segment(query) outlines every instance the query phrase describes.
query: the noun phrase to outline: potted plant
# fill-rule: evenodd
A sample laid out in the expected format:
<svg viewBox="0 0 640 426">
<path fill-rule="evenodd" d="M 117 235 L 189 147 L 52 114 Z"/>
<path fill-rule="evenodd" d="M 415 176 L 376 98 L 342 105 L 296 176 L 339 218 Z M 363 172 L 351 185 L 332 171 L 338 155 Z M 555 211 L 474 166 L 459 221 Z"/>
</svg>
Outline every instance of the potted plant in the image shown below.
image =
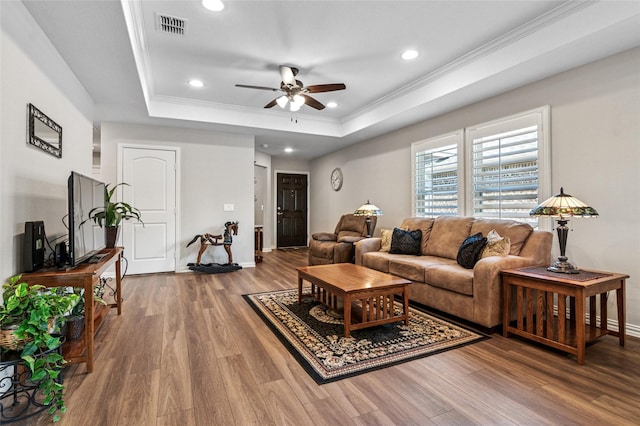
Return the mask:
<svg viewBox="0 0 640 426">
<path fill-rule="evenodd" d="M 65 316 L 64 333 L 65 338 L 69 340 L 74 340 L 79 338 L 84 330 L 85 312 L 85 300 L 83 296 L 84 288 L 74 288 L 74 293 L 80 297 L 77 302 L 73 307 L 69 315 Z M 94 286 L 94 301 L 102 304 L 106 306 L 108 304 L 101 297 L 99 286 Z"/>
<path fill-rule="evenodd" d="M 43 398 L 42 404 L 48 406 L 54 422 L 60 419 L 57 411 L 64 413 L 66 409 L 64 398 L 64 386 L 58 378 L 65 360 L 55 349 L 61 345 L 61 338 L 51 333 L 59 330 L 55 320 L 69 311 L 79 298 L 78 294 L 57 292 L 40 285 L 29 285 L 25 282 L 20 282 L 21 275 L 12 276 L 3 286 L 3 304 L 0 308 L 0 329 L 2 329 L 2 344 L 11 350 L 20 351 L 20 356 L 31 373 L 29 381 L 36 385 Z M 11 334 L 9 340 L 4 337 Z"/>
<path fill-rule="evenodd" d="M 121 220 L 125 220 L 134 219 L 144 224 L 141 219 L 141 214 L 138 209 L 123 201 L 114 201 L 113 199 L 117 188 L 122 185 L 130 186 L 123 182 L 110 187 L 110 184 L 105 185 L 105 204 L 104 208 L 98 208 L 94 209 L 89 212 L 89 218 L 101 227 L 105 227 L 105 234 L 106 246 L 109 248 L 114 248 L 118 238 Z"/>
</svg>

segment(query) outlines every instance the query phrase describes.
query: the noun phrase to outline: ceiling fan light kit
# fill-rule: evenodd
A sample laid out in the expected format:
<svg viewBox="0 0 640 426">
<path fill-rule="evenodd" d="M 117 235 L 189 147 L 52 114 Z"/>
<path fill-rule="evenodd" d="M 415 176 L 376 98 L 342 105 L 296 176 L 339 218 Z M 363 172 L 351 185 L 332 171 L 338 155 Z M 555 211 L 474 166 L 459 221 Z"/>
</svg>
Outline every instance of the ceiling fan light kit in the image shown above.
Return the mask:
<svg viewBox="0 0 640 426">
<path fill-rule="evenodd" d="M 308 93 L 320 93 L 347 89 L 344 83 L 313 85 L 305 87 L 303 83 L 295 78 L 299 71 L 298 68 L 281 65 L 279 68 L 282 80 L 279 88 L 275 88 L 251 85 L 235 84 L 238 87 L 261 90 L 276 91 L 280 91 L 285 94 L 268 103 L 264 108 L 271 108 L 277 104 L 280 108 L 285 108 L 288 102 L 292 112 L 298 111 L 305 104 L 315 109 L 322 110 L 326 106 L 314 98 L 308 95 Z"/>
</svg>

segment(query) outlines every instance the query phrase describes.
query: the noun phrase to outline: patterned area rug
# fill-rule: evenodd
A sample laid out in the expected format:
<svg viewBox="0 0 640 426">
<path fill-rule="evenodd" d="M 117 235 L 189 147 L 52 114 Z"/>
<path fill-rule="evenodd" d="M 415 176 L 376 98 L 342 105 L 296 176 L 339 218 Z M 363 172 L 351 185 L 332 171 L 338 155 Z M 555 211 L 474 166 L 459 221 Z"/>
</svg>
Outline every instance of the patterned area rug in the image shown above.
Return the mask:
<svg viewBox="0 0 640 426">
<path fill-rule="evenodd" d="M 244 297 L 285 345 L 307 372 L 320 384 L 334 381 L 456 348 L 488 338 L 486 335 L 449 322 L 414 306 L 410 306 L 410 317 L 409 326 L 405 326 L 404 322 L 382 325 L 361 330 L 351 331 L 351 338 L 344 338 L 343 322 L 321 304 L 311 298 L 303 299 L 302 305 L 298 304 L 297 289 L 275 291 L 244 295 Z M 396 300 L 395 309 L 401 313 L 403 305 Z"/>
</svg>

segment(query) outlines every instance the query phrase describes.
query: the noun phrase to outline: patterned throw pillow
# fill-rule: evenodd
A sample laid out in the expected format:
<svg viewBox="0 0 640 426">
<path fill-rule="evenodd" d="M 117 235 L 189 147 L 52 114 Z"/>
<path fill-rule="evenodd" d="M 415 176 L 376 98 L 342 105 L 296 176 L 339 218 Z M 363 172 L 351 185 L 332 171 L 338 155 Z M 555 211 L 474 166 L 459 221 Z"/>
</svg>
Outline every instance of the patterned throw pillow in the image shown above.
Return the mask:
<svg viewBox="0 0 640 426">
<path fill-rule="evenodd" d="M 393 231 L 394 230 L 386 229 L 381 229 L 381 247 L 379 251 L 385 252 L 389 252 L 390 250 Z"/>
<path fill-rule="evenodd" d="M 422 234 L 421 230 L 405 231 L 398 228 L 394 228 L 391 241 L 390 253 L 395 254 L 406 254 L 419 256 L 421 253 L 421 244 Z"/>
<path fill-rule="evenodd" d="M 480 257 L 487 242 L 487 238 L 483 237 L 481 231 L 467 238 L 460 246 L 457 256 L 457 263 L 467 269 L 472 269 Z"/>
<path fill-rule="evenodd" d="M 482 253 L 481 258 L 484 258 L 492 256 L 505 256 L 509 254 L 510 248 L 510 239 L 501 237 L 495 230 L 491 230 L 487 235 L 487 243 Z"/>
</svg>

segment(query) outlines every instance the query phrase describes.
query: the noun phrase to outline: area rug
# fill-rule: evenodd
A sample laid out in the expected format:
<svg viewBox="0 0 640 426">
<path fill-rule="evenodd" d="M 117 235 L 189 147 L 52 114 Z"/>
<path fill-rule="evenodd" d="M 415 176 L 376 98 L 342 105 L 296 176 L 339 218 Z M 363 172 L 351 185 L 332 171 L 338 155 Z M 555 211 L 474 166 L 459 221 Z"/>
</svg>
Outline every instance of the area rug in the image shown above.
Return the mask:
<svg viewBox="0 0 640 426">
<path fill-rule="evenodd" d="M 304 298 L 302 305 L 298 304 L 297 289 L 290 289 L 244 295 L 245 299 L 279 338 L 302 366 L 319 384 L 323 384 L 442 352 L 480 341 L 489 337 L 484 334 L 450 322 L 411 304 L 409 326 L 405 326 L 403 322 L 382 325 L 360 330 L 352 331 L 349 338 L 344 338 L 343 321 L 331 312 L 323 305 L 311 298 Z M 402 313 L 402 304 L 396 300 L 395 309 Z"/>
</svg>

